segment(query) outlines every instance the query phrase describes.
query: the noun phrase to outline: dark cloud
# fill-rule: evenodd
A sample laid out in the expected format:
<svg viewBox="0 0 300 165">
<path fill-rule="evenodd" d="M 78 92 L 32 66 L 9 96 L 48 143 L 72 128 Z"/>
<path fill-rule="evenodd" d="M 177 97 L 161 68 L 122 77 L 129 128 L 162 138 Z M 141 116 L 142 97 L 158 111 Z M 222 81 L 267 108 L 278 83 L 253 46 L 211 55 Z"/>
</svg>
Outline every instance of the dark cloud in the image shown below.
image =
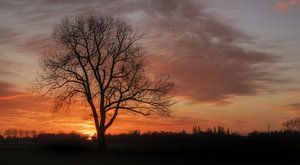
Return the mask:
<svg viewBox="0 0 300 165">
<path fill-rule="evenodd" d="M 184 96 L 195 101 L 202 102 L 228 103 L 233 96 L 253 95 L 268 88 L 264 85 L 270 83 L 277 81 L 268 70 L 271 64 L 275 61 L 277 57 L 263 52 L 242 48 L 239 44 L 244 43 L 251 44 L 252 38 L 244 34 L 230 25 L 223 22 L 220 17 L 215 16 L 207 12 L 203 6 L 192 1 L 172 1 L 171 4 L 164 1 L 150 1 L 144 8 L 147 13 L 147 23 L 144 23 L 151 33 L 148 36 L 145 46 L 147 50 L 152 56 L 156 56 L 155 60 L 151 60 L 151 56 L 149 60 L 155 70 L 158 71 L 164 70 L 170 73 L 172 77 L 177 83 L 177 94 Z"/>
<path fill-rule="evenodd" d="M 211 102 L 220 104 L 229 103 L 234 96 L 254 95 L 262 91 L 268 90 L 266 86 L 271 83 L 277 81 L 272 74 L 268 71 L 271 66 L 276 60 L 275 56 L 249 48 L 244 48 L 240 46 L 244 43 L 250 45 L 255 42 L 251 37 L 246 35 L 237 29 L 229 22 L 225 22 L 224 18 L 210 13 L 207 7 L 198 1 L 192 0 L 149 0 L 145 1 L 139 0 L 128 0 L 124 1 L 118 0 L 113 1 L 105 0 L 100 0 L 82 1 L 74 3 L 69 0 L 59 1 L 45 0 L 41 0 L 35 3 L 31 0 L 25 2 L 12 0 L 7 7 L 13 9 L 14 15 L 23 20 L 28 27 L 33 27 L 32 34 L 23 45 L 24 50 L 36 53 L 51 51 L 47 46 L 52 44 L 48 39 L 48 35 L 54 22 L 58 22 L 63 16 L 73 16 L 77 14 L 96 14 L 111 15 L 130 23 L 138 31 L 145 34 L 144 38 L 141 42 L 148 56 L 149 67 L 152 71 L 159 72 L 164 71 L 170 74 L 177 85 L 176 95 L 188 98 L 197 102 Z M 41 29 L 36 32 L 35 29 Z"/>
<path fill-rule="evenodd" d="M 51 52 L 55 52 L 57 49 L 57 48 L 54 41 L 51 38 L 50 34 L 48 33 L 45 33 L 41 34 L 37 34 L 27 38 L 26 42 L 19 43 L 17 48 L 18 52 L 28 52 L 32 55 L 38 56 L 42 56 L 43 55 Z"/>
<path fill-rule="evenodd" d="M 0 114 L 1 116 L 1 112 L 8 112 L 12 111 L 16 109 L 31 110 L 40 110 L 41 106 L 44 109 L 49 109 L 49 104 L 47 105 L 40 101 L 34 96 L 26 92 L 22 91 L 16 86 L 12 84 L 2 81 L 0 81 Z"/>
<path fill-rule="evenodd" d="M 3 97 L 8 97 L 17 95 L 22 94 L 23 94 L 23 93 L 19 91 L 12 85 L 8 83 L 0 81 L 0 100 Z"/>
<path fill-rule="evenodd" d="M 300 111 L 300 103 L 293 103 L 288 106 L 293 110 Z"/>
<path fill-rule="evenodd" d="M 4 82 L 0 81 L 0 115 L 13 113 L 18 109 L 34 110 L 38 110 L 41 106 L 41 104 L 37 102 L 37 99 L 30 95 L 17 89 L 17 87 L 11 84 Z"/>
<path fill-rule="evenodd" d="M 0 54 L 0 77 L 6 77 L 4 76 L 15 74 L 11 72 L 10 67 L 15 66 L 17 63 L 9 59 L 1 53 Z M 1 85 L 1 81 L 0 83 Z"/>
<path fill-rule="evenodd" d="M 0 44 L 4 44 L 8 42 L 12 42 L 16 37 L 18 34 L 17 32 L 12 29 L 8 27 L 2 26 L 0 26 Z"/>
<path fill-rule="evenodd" d="M 272 108 L 270 109 L 275 109 L 277 110 L 289 112 L 293 115 L 299 116 L 300 118 L 300 102 L 293 102 L 295 103 L 285 104 L 269 104 L 266 106 Z"/>
</svg>

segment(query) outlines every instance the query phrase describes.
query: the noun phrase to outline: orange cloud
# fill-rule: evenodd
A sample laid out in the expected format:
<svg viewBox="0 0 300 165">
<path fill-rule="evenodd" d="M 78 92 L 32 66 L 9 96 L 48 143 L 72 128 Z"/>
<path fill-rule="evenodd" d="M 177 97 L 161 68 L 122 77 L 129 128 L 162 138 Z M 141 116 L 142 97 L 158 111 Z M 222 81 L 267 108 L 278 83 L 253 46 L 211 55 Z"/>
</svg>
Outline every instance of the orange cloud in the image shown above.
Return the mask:
<svg viewBox="0 0 300 165">
<path fill-rule="evenodd" d="M 299 3 L 299 1 L 297 0 L 290 0 L 286 1 L 281 1 L 277 2 L 274 6 L 274 8 L 280 11 L 284 11 L 289 9 L 289 7 Z"/>
<path fill-rule="evenodd" d="M 53 132 L 53 133 L 61 131 L 66 132 L 76 131 L 82 133 L 94 134 L 95 132 L 93 120 L 91 120 L 89 108 L 84 106 L 84 103 L 78 103 L 71 106 L 67 111 L 63 110 L 53 113 L 52 108 L 52 100 L 39 102 L 36 97 L 29 94 L 29 93 L 18 91 L 17 87 L 11 84 L 0 81 L 0 133 L 5 130 L 10 128 L 34 130 L 45 132 Z M 204 127 L 210 127 L 211 121 L 199 118 L 186 116 L 172 116 L 171 118 L 154 116 L 147 117 L 135 115 L 124 111 L 118 118 L 118 119 L 109 130 L 108 133 L 115 134 L 122 133 L 126 133 L 130 130 L 137 129 L 141 130 L 142 132 L 163 130 L 168 131 L 181 131 L 183 128 L 190 131 L 193 125 L 200 125 Z"/>
</svg>

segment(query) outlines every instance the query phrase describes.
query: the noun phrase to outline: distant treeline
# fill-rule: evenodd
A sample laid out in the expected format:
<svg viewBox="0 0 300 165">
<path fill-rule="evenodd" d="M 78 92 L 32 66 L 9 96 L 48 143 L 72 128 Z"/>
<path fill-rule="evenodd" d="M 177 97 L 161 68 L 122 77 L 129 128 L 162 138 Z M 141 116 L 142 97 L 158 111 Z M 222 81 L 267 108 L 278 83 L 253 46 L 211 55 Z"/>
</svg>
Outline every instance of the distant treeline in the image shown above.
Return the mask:
<svg viewBox="0 0 300 165">
<path fill-rule="evenodd" d="M 28 140 L 60 139 L 77 139 L 91 141 L 95 140 L 96 136 L 94 134 L 93 136 L 81 134 L 76 132 L 66 133 L 58 133 L 54 134 L 39 132 L 35 130 L 10 129 L 8 129 L 0 133 L 0 141 L 9 141 Z M 156 132 L 157 131 L 152 132 L 148 132 L 141 134 L 139 130 L 131 130 L 128 134 L 110 135 L 106 135 L 110 138 L 119 137 L 129 136 L 127 137 L 151 136 L 192 136 L 197 135 L 209 136 L 213 135 L 214 136 L 221 136 L 242 137 L 238 132 L 231 133 L 228 127 L 226 130 L 223 126 L 215 126 L 212 128 L 207 128 L 203 130 L 198 126 L 194 126 L 192 129 L 192 134 L 188 134 L 184 129 L 180 132 L 168 132 L 164 131 Z M 268 132 L 259 132 L 255 131 L 248 134 L 248 137 L 257 136 L 269 136 L 284 135 L 288 135 L 292 134 L 298 135 L 300 131 L 300 118 L 296 118 L 294 119 L 290 119 L 282 123 L 283 129 L 279 131 L 272 131 L 268 130 Z"/>
<path fill-rule="evenodd" d="M 248 141 L 262 140 L 268 142 L 276 141 L 285 142 L 295 142 L 300 143 L 300 132 L 293 130 L 286 130 L 266 132 L 259 132 L 255 131 L 250 133 L 246 136 L 241 135 L 237 133 L 231 133 L 229 129 L 225 129 L 224 127 L 215 127 L 202 130 L 198 126 L 194 126 L 192 133 L 188 133 L 184 130 L 177 132 L 159 131 L 161 132 L 150 132 L 142 133 L 138 130 L 130 130 L 128 134 L 107 135 L 107 141 L 112 143 L 116 142 L 137 143 L 141 142 L 142 143 L 148 142 L 151 143 L 208 143 L 234 143 Z M 27 130 L 9 129 L 4 131 L 0 137 L 0 142 L 5 143 L 92 143 L 96 142 L 96 136 L 91 136 L 78 133 L 74 132 L 68 133 L 44 133 L 33 130 Z"/>
<path fill-rule="evenodd" d="M 36 139 L 48 137 L 53 138 L 61 137 L 64 138 L 79 138 L 89 140 L 91 140 L 97 137 L 94 135 L 87 135 L 83 134 L 73 131 L 70 133 L 62 133 L 64 132 L 56 133 L 47 133 L 41 132 L 34 130 L 12 129 L 8 129 L 0 133 L 0 140 L 7 139 Z M 109 137 L 126 136 L 131 136 L 133 137 L 145 135 L 149 135 L 153 136 L 160 135 L 187 135 L 188 133 L 183 129 L 182 131 L 178 132 L 164 131 L 160 131 L 146 132 L 142 134 L 141 135 L 140 130 L 131 130 L 126 134 L 120 134 L 114 135 L 108 134 L 107 136 Z M 231 133 L 230 130 L 220 126 L 211 128 L 207 128 L 204 130 L 200 130 L 202 129 L 198 126 L 194 126 L 192 130 L 192 134 L 208 134 L 229 135 L 240 135 L 237 133 Z"/>
</svg>

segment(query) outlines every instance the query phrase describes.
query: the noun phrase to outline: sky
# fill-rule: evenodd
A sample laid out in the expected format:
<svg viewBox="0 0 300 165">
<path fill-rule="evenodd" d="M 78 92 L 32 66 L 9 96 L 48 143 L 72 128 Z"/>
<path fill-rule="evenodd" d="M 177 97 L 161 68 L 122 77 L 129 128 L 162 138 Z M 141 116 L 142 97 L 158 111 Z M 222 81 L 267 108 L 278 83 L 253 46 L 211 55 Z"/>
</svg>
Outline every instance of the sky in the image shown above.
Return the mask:
<svg viewBox="0 0 300 165">
<path fill-rule="evenodd" d="M 121 113 L 107 133 L 126 133 L 130 130 L 138 129 L 143 132 L 152 131 L 179 131 L 183 129 L 190 132 L 193 126 L 199 126 L 203 129 L 214 126 L 222 126 L 234 132 L 247 133 L 255 130 L 260 131 L 266 131 L 269 124 L 272 131 L 282 129 L 281 123 L 289 119 L 300 117 L 300 90 L 299 85 L 300 53 L 300 0 L 294 0 L 122 0 L 0 0 L 0 132 L 10 128 L 23 129 L 33 129 L 46 132 L 64 132 L 77 131 L 83 133 L 94 133 L 93 121 L 89 118 L 90 110 L 83 103 L 79 103 L 68 110 L 53 112 L 51 101 L 40 101 L 29 92 L 38 75 L 40 68 L 38 61 L 44 55 L 55 50 L 55 44 L 51 37 L 53 25 L 66 17 L 73 18 L 79 15 L 94 15 L 111 16 L 130 24 L 134 30 L 144 36 L 139 42 L 143 49 L 147 64 L 146 69 L 151 72 L 156 73 L 164 72 L 169 74 L 176 87 L 173 93 L 176 104 L 171 107 L 172 112 L 170 117 L 163 117 L 154 114 L 146 117 L 125 112 Z"/>
</svg>

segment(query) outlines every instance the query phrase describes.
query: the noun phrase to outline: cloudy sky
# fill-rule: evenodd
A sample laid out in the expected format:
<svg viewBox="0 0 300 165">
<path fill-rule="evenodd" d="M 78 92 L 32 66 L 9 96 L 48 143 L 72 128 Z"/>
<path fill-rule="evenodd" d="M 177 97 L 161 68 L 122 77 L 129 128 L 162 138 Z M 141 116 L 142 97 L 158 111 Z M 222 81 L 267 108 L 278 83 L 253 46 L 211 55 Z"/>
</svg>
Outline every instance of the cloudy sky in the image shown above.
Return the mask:
<svg viewBox="0 0 300 165">
<path fill-rule="evenodd" d="M 205 128 L 220 125 L 238 132 L 244 133 L 255 130 L 266 131 L 268 123 L 274 129 L 281 129 L 281 123 L 288 119 L 300 117 L 300 90 L 299 85 L 300 53 L 300 0 L 167 0 L 28 0 L 24 1 L 16 0 L 0 0 L 0 131 L 10 128 L 27 129 L 33 129 L 52 132 L 74 130 L 86 133 L 93 132 L 93 123 L 88 117 L 90 113 L 88 108 L 81 106 L 74 106 L 71 110 L 53 113 L 51 103 L 38 101 L 28 92 L 39 71 L 38 59 L 49 52 L 54 51 L 55 45 L 51 38 L 52 26 L 65 17 L 73 18 L 77 15 L 106 15 L 114 17 L 130 24 L 136 32 L 145 35 L 140 41 L 147 59 L 147 70 L 154 72 L 167 72 L 176 84 L 174 99 L 178 102 L 172 108 L 173 112 L 170 117 L 160 117 L 155 115 L 148 117 L 125 113 L 119 116 L 119 120 L 110 128 L 109 133 L 129 132 L 127 130 L 138 129 L 142 131 L 165 130 L 176 131 L 184 129 L 191 132 L 192 126 L 199 126 Z"/>
</svg>

